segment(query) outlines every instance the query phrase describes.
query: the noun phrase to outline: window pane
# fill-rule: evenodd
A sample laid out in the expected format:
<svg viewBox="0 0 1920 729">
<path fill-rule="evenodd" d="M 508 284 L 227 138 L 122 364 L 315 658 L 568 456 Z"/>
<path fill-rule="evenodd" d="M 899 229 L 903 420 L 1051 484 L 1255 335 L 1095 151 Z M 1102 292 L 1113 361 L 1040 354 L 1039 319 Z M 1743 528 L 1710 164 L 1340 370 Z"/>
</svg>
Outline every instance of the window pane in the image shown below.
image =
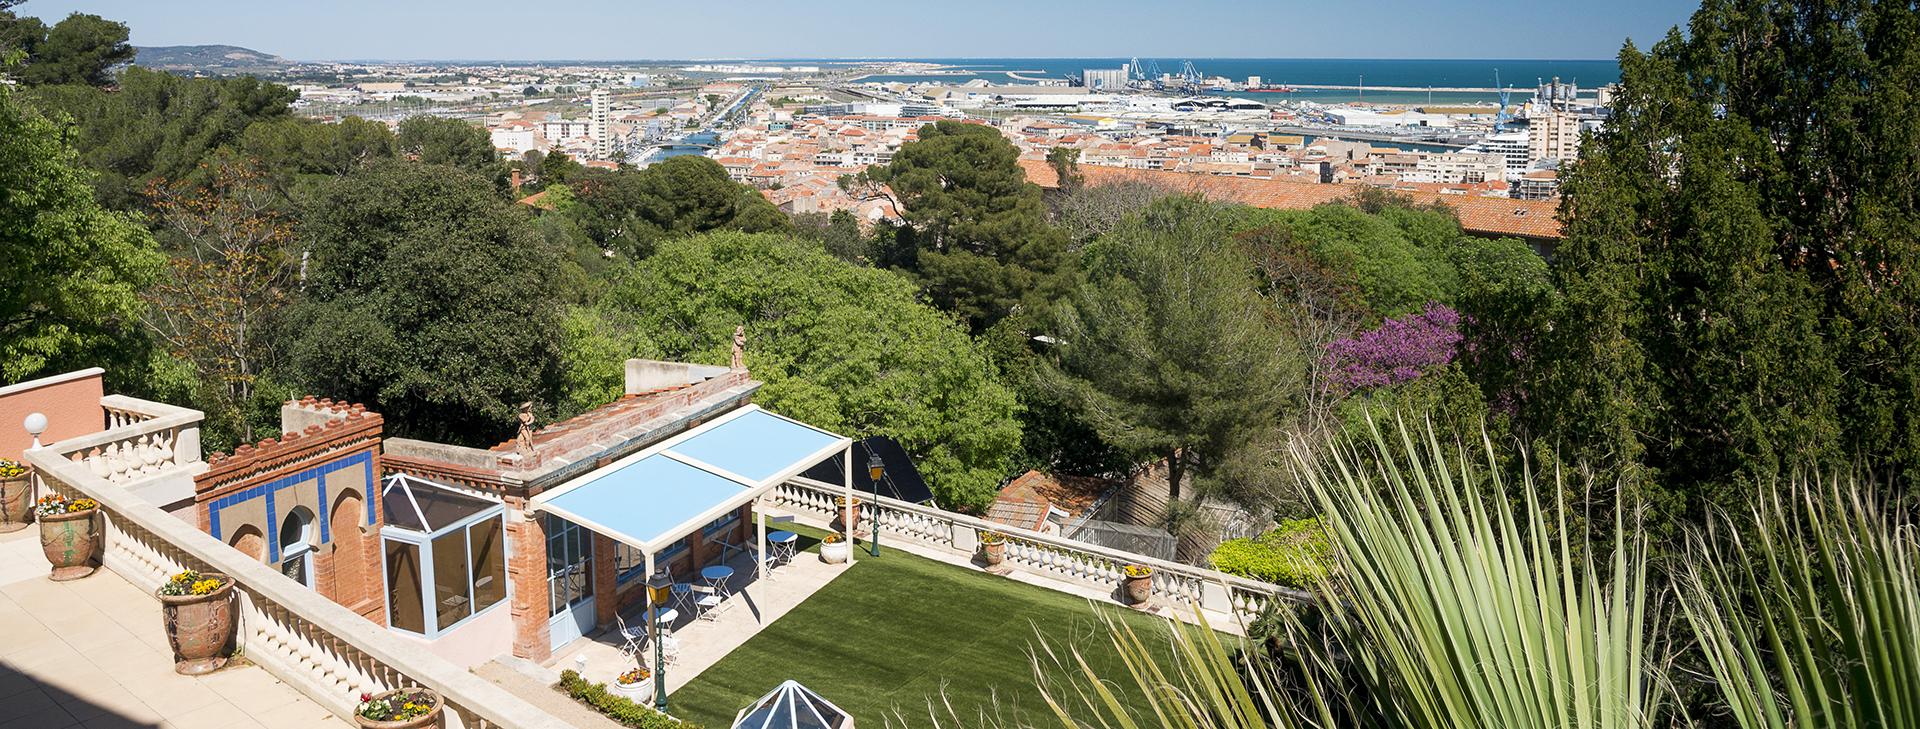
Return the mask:
<svg viewBox="0 0 1920 729">
<path fill-rule="evenodd" d="M 468 584 L 467 541 L 463 532 L 454 532 L 433 541 L 433 565 L 435 609 L 437 613 L 436 628 L 443 629 L 472 613 L 471 598 Z"/>
<path fill-rule="evenodd" d="M 418 546 L 390 540 L 385 542 L 389 604 L 389 617 L 391 626 L 420 633 L 426 633 L 422 611 L 420 572 Z"/>
<path fill-rule="evenodd" d="M 284 575 L 302 585 L 308 585 L 309 583 L 306 567 L 307 563 L 305 551 L 282 562 L 281 568 Z"/>
<path fill-rule="evenodd" d="M 501 519 L 493 518 L 474 525 L 469 529 L 470 551 L 473 564 L 473 611 L 483 610 L 504 598 L 506 591 Z"/>
</svg>

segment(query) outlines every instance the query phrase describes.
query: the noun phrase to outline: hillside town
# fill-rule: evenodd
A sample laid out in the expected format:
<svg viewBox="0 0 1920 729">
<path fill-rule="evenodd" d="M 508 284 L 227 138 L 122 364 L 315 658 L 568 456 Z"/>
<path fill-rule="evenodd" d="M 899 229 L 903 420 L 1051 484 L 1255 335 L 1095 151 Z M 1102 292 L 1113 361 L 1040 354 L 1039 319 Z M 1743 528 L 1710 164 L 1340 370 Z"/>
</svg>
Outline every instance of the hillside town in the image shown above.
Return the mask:
<svg viewBox="0 0 1920 729">
<path fill-rule="evenodd" d="M 1912 2 L 1702 3 L 1698 10 L 1549 2 L 1487 20 L 1415 0 L 1368 0 L 1317 10 L 1301 27 L 1257 1 L 1183 10 L 1204 32 L 1122 7 L 1063 1 L 1009 9 L 848 3 L 639 9 L 578 3 L 461 14 L 402 0 L 368 16 L 321 3 L 133 2 L 112 19 L 32 0 L 0 0 L 0 442 L 0 729 L 1232 729 L 1733 729 L 1920 728 L 1920 245 L 1920 95 L 1920 26 Z M 1097 55 L 1134 50 L 1196 52 L 1195 61 Z"/>
</svg>

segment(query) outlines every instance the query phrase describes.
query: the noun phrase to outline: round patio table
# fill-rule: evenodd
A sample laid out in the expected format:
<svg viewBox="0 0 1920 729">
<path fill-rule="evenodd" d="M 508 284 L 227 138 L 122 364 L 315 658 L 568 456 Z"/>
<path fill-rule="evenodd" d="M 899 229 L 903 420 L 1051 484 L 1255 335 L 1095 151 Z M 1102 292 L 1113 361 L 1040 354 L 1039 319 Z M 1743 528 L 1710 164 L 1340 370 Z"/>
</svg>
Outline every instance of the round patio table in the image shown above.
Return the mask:
<svg viewBox="0 0 1920 729">
<path fill-rule="evenodd" d="M 662 607 L 656 609 L 652 612 L 656 620 L 663 625 L 668 624 L 677 619 L 678 615 L 677 609 L 669 607 Z"/>
<path fill-rule="evenodd" d="M 794 555 L 794 547 L 798 534 L 788 531 L 775 531 L 767 534 L 767 540 L 776 546 L 775 557 L 780 560 L 791 560 Z"/>
<path fill-rule="evenodd" d="M 700 575 L 711 583 L 717 583 L 722 582 L 731 577 L 734 573 L 732 568 L 722 565 L 716 565 L 702 570 Z"/>
</svg>

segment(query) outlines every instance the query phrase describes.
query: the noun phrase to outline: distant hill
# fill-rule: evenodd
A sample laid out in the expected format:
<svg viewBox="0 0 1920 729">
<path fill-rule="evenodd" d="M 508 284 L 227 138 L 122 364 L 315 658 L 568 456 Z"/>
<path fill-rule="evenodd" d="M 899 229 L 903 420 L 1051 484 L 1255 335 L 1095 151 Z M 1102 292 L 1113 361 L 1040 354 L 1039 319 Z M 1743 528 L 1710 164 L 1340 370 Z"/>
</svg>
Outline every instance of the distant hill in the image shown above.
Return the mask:
<svg viewBox="0 0 1920 729">
<path fill-rule="evenodd" d="M 292 63 L 280 57 L 240 47 L 225 45 L 199 45 L 195 46 L 138 47 L 133 64 L 153 69 L 175 71 L 206 71 L 216 73 L 254 73 L 284 70 L 291 67 Z"/>
</svg>

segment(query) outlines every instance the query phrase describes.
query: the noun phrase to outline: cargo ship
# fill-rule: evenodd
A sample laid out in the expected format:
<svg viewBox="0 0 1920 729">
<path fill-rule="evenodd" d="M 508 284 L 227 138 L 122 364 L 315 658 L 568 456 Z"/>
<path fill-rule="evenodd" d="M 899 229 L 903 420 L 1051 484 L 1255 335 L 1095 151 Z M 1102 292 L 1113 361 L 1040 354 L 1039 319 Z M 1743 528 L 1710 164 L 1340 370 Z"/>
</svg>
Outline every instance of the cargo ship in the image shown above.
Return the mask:
<svg viewBox="0 0 1920 729">
<path fill-rule="evenodd" d="M 1296 89 L 1282 85 L 1283 86 L 1269 86 L 1248 87 L 1244 89 L 1245 92 L 1262 93 L 1289 93 L 1296 92 Z"/>
</svg>

